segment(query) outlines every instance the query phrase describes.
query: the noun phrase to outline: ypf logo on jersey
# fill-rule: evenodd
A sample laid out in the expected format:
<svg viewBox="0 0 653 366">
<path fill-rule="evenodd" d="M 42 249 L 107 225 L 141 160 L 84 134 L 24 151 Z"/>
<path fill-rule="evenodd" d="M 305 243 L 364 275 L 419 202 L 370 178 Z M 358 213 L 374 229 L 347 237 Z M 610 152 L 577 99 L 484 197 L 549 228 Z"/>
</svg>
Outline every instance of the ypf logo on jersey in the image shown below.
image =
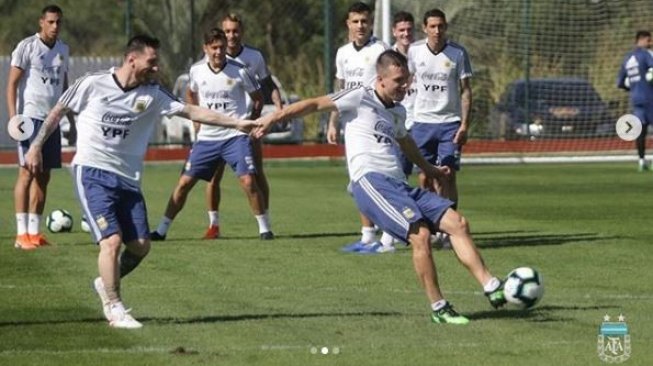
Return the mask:
<svg viewBox="0 0 653 366">
<path fill-rule="evenodd" d="M 599 328 L 597 344 L 597 350 L 599 358 L 603 361 L 609 363 L 620 363 L 626 361 L 631 356 L 631 341 L 624 315 L 618 315 L 618 322 L 610 322 L 610 316 L 606 314 L 602 323 Z"/>
</svg>

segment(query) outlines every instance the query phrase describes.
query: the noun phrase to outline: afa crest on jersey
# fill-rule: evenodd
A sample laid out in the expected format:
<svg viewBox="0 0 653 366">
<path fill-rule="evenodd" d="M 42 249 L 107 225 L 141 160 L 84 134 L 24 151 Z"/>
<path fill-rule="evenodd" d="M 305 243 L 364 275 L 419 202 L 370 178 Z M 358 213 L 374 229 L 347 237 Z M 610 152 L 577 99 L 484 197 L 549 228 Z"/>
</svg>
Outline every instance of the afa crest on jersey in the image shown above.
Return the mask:
<svg viewBox="0 0 653 366">
<path fill-rule="evenodd" d="M 145 111 L 148 107 L 152 100 L 152 96 L 141 96 L 137 97 L 134 103 L 133 110 L 138 113 L 141 113 Z"/>
</svg>

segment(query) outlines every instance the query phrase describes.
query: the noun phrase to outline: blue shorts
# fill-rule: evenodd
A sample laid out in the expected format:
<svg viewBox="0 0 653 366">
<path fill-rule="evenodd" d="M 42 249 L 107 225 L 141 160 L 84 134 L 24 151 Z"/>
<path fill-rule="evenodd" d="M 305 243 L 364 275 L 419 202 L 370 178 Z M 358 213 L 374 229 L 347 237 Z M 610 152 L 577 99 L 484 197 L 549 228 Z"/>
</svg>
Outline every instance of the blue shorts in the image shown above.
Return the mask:
<svg viewBox="0 0 653 366">
<path fill-rule="evenodd" d="M 42 149 L 42 155 L 43 169 L 48 170 L 57 168 L 61 168 L 62 164 L 61 147 L 61 134 L 60 129 L 58 126 L 56 129 L 48 138 L 44 143 Z M 34 124 L 34 131 L 31 137 L 28 139 L 17 143 L 17 147 L 19 163 L 20 166 L 25 166 L 25 156 L 32 142 L 43 124 L 42 120 L 31 118 Z"/>
<path fill-rule="evenodd" d="M 454 203 L 433 193 L 422 189 L 411 187 L 404 181 L 378 173 L 367 173 L 359 181 L 352 183 L 352 188 L 354 199 L 360 211 L 385 232 L 390 234 L 394 237 L 407 241 L 410 228 L 412 224 L 422 220 L 426 222 L 433 233 L 439 226 L 439 221 L 444 214 Z"/>
<path fill-rule="evenodd" d="M 197 141 L 194 143 L 184 167 L 183 174 L 189 176 L 201 179 L 207 181 L 211 180 L 217 167 L 220 162 L 226 162 L 239 177 L 244 175 L 255 174 L 256 172 L 252 156 L 253 156 L 251 141 L 249 136 L 243 135 L 220 141 Z"/>
<path fill-rule="evenodd" d="M 633 107 L 633 114 L 639 118 L 643 126 L 644 125 L 648 125 L 653 124 L 653 106 L 643 106 L 637 105 Z"/>
<path fill-rule="evenodd" d="M 126 178 L 114 173 L 95 168 L 75 165 L 73 168 L 74 186 L 77 197 L 83 212 L 86 216 L 94 240 L 98 243 L 103 239 L 117 233 L 121 234 L 122 241 L 126 243 L 138 239 L 149 239 L 149 229 L 146 205 L 140 188 Z"/>
<path fill-rule="evenodd" d="M 411 136 L 415 141 L 420 153 L 432 164 L 442 166 L 447 166 L 457 171 L 460 170 L 460 160 L 461 146 L 452 142 L 460 126 L 460 122 L 436 123 L 427 123 L 415 122 L 410 131 Z"/>
</svg>

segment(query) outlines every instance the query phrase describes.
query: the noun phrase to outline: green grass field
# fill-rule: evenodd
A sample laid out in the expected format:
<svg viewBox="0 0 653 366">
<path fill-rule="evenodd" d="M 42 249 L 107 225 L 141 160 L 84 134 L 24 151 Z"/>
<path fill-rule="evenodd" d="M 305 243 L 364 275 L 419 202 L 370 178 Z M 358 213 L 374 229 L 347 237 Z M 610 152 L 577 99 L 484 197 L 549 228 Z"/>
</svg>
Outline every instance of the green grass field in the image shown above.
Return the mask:
<svg viewBox="0 0 653 366">
<path fill-rule="evenodd" d="M 133 332 L 109 328 L 89 282 L 96 276 L 97 249 L 76 222 L 75 233 L 49 235 L 55 246 L 24 253 L 13 248 L 14 224 L 12 200 L 15 168 L 1 169 L 0 190 L 5 198 L 0 215 L 0 365 L 332 365 L 601 365 L 597 352 L 598 329 L 605 315 L 625 315 L 633 348 L 627 365 L 650 365 L 653 359 L 653 288 L 651 284 L 653 174 L 636 173 L 634 164 L 468 166 L 460 173 L 461 211 L 469 220 L 476 241 L 493 273 L 503 276 L 515 266 L 534 266 L 545 276 L 546 292 L 542 302 L 532 311 L 492 310 L 477 285 L 450 251 L 434 252 L 444 291 L 459 311 L 473 319 L 468 326 L 437 325 L 429 323 L 429 305 L 414 275 L 409 248 L 390 255 L 368 256 L 339 253 L 339 247 L 358 238 L 359 223 L 353 202 L 347 194 L 345 168 L 339 163 L 305 162 L 297 163 L 270 163 L 267 170 L 272 189 L 272 220 L 277 239 L 272 242 L 259 241 L 255 221 L 232 174 L 226 175 L 221 218 L 222 238 L 216 241 L 199 241 L 206 224 L 202 183 L 195 189 L 164 243 L 156 243 L 145 263 L 123 281 L 123 298 L 145 328 Z M 143 183 L 152 226 L 156 226 L 179 173 L 180 164 L 148 165 Z M 67 170 L 54 173 L 46 210 L 68 208 L 80 219 Z M 324 346 L 330 353 L 320 354 Z"/>
</svg>

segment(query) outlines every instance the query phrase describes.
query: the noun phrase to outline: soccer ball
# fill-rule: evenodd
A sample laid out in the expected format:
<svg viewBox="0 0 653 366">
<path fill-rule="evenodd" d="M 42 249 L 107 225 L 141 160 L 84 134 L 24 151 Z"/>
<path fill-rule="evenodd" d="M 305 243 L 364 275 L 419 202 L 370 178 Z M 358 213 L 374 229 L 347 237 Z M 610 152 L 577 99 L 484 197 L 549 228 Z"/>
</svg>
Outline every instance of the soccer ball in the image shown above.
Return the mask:
<svg viewBox="0 0 653 366">
<path fill-rule="evenodd" d="M 73 219 L 70 213 L 66 210 L 60 209 L 56 209 L 49 214 L 46 219 L 46 225 L 49 231 L 53 233 L 66 232 L 71 232 L 73 225 Z"/>
<path fill-rule="evenodd" d="M 85 232 L 90 232 L 91 230 L 90 226 L 87 219 L 86 215 L 83 215 L 81 219 L 81 230 Z"/>
<path fill-rule="evenodd" d="M 544 287 L 541 275 L 535 269 L 528 267 L 519 267 L 510 272 L 505 279 L 504 288 L 504 295 L 509 304 L 524 309 L 533 307 L 542 297 L 544 292 Z"/>
</svg>

